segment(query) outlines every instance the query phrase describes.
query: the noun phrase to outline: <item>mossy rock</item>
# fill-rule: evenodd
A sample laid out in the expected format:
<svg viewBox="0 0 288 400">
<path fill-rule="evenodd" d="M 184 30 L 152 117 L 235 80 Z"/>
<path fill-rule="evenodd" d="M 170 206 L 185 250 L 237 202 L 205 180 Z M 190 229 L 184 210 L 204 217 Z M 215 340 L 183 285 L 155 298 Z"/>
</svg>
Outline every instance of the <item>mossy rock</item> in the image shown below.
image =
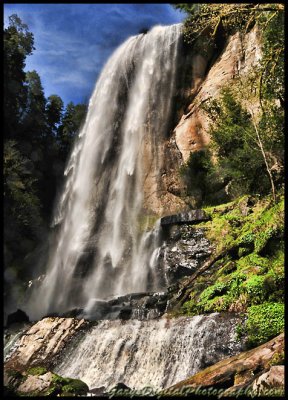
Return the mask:
<svg viewBox="0 0 288 400">
<path fill-rule="evenodd" d="M 88 386 L 83 382 L 81 380 L 75 379 L 71 379 L 70 382 L 62 387 L 62 393 L 76 394 L 86 394 L 89 390 Z"/>
<path fill-rule="evenodd" d="M 60 376 L 56 374 L 53 374 L 52 382 L 56 385 L 61 385 L 61 393 L 64 394 L 64 393 L 67 395 L 72 393 L 74 395 L 86 394 L 89 390 L 89 387 L 82 381 L 78 379 L 66 378 Z"/>
</svg>

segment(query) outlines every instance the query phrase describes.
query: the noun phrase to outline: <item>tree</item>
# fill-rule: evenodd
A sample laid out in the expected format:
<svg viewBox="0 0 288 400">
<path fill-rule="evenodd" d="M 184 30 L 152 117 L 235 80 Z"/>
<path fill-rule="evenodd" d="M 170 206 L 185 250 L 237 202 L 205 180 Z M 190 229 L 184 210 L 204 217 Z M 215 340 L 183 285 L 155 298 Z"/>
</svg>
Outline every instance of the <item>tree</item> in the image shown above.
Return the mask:
<svg viewBox="0 0 288 400">
<path fill-rule="evenodd" d="M 244 34 L 257 23 L 263 28 L 266 29 L 265 25 L 273 15 L 281 14 L 284 19 L 284 4 L 275 3 L 271 4 L 253 3 L 222 4 L 212 3 L 210 4 L 177 4 L 173 6 L 187 13 L 188 16 L 184 24 L 184 37 L 186 42 L 195 45 L 199 51 L 204 50 L 197 46 L 197 39 L 205 40 L 207 44 L 216 46 L 219 35 L 225 40 L 228 36 L 237 32 Z"/>
<path fill-rule="evenodd" d="M 212 121 L 209 132 L 212 140 L 212 145 L 218 161 L 218 167 L 221 175 L 226 179 L 230 181 L 230 193 L 234 196 L 250 193 L 268 194 L 270 188 L 275 201 L 275 184 L 273 175 L 271 162 L 274 158 L 278 158 L 268 132 L 263 131 L 263 126 L 261 125 L 262 115 L 258 109 L 257 118 L 252 107 L 255 103 L 248 87 L 247 82 L 242 86 L 247 89 L 247 97 L 245 97 L 245 90 L 241 91 L 241 88 L 234 83 L 234 89 L 226 87 L 222 90 L 221 94 L 217 100 L 213 100 L 207 103 L 204 108 L 209 114 Z M 270 139 L 270 144 L 269 148 L 273 158 L 267 150 Z"/>
<path fill-rule="evenodd" d="M 33 34 L 28 29 L 27 25 L 23 23 L 15 13 L 9 17 L 9 26 L 4 31 L 4 55 L 3 59 L 4 63 L 4 111 L 5 119 L 4 123 L 5 131 L 5 135 L 10 138 L 16 138 L 19 133 L 21 118 L 26 106 L 27 94 L 27 89 L 24 84 L 26 78 L 24 70 L 25 66 L 25 60 L 28 55 L 32 54 L 34 41 Z"/>
<path fill-rule="evenodd" d="M 59 96 L 54 94 L 55 95 L 50 95 L 47 100 L 46 109 L 47 120 L 48 126 L 49 131 L 53 133 L 54 136 L 57 136 L 59 125 L 60 125 L 62 121 L 62 117 L 64 106 L 64 104 L 62 100 Z"/>
<path fill-rule="evenodd" d="M 23 138 L 27 139 L 33 142 L 37 142 L 47 136 L 46 113 L 46 101 L 40 77 L 37 72 L 35 70 L 26 73 L 26 78 L 25 83 L 27 90 L 27 100 L 23 117 L 22 128 L 22 132 Z"/>
<path fill-rule="evenodd" d="M 71 146 L 80 128 L 84 121 L 85 116 L 87 111 L 87 104 L 80 104 L 74 105 L 74 102 L 69 102 L 66 107 L 62 120 L 62 123 L 58 130 L 58 142 L 60 146 L 60 150 L 61 154 L 63 160 L 66 160 L 67 157 L 71 148 Z"/>
</svg>

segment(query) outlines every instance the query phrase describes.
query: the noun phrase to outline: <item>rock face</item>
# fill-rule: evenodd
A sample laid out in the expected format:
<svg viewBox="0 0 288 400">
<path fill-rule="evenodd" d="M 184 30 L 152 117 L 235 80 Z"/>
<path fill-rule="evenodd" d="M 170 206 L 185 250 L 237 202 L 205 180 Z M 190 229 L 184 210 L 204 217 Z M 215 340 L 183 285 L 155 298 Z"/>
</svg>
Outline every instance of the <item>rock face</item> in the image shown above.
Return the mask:
<svg viewBox="0 0 288 400">
<path fill-rule="evenodd" d="M 202 266 L 205 261 L 211 254 L 213 249 L 210 243 L 205 237 L 203 229 L 199 228 L 191 227 L 187 225 L 168 225 L 166 229 L 166 239 L 161 249 L 161 253 L 160 255 L 163 268 L 165 272 L 166 278 L 169 285 L 173 285 L 183 278 L 191 275 Z"/>
<path fill-rule="evenodd" d="M 274 395 L 284 394 L 284 370 L 283 366 L 273 366 L 273 362 L 284 350 L 284 335 L 283 333 L 266 343 L 254 349 L 241 353 L 238 355 L 225 359 L 201 371 L 195 375 L 176 384 L 168 389 L 168 392 L 186 387 L 193 388 L 201 387 L 202 389 L 212 387 L 215 389 L 222 389 L 222 396 L 235 396 L 236 393 L 244 395 L 244 390 L 247 390 L 246 397 L 248 392 L 254 391 L 254 394 L 260 394 L 264 387 L 271 389 L 278 390 Z"/>
<path fill-rule="evenodd" d="M 182 156 L 184 163 L 188 160 L 190 153 L 204 148 L 209 142 L 209 119 L 206 114 L 201 108 L 201 104 L 211 98 L 215 98 L 219 93 L 222 88 L 238 75 L 243 75 L 257 64 L 261 57 L 259 42 L 259 33 L 255 27 L 242 39 L 238 32 L 230 38 L 221 54 L 208 72 L 205 79 L 202 74 L 202 82 L 198 81 L 197 93 L 193 101 L 188 108 L 189 112 L 183 115 L 179 123 L 174 131 L 176 144 Z"/>
<path fill-rule="evenodd" d="M 10 358 L 5 365 L 5 369 L 10 369 L 19 371 L 23 371 L 28 367 L 42 365 L 49 367 L 52 361 L 52 358 L 56 358 L 65 345 L 78 330 L 88 325 L 84 320 L 78 320 L 71 318 L 46 318 L 36 323 L 22 335 L 18 348 L 12 354 Z"/>
<path fill-rule="evenodd" d="M 209 63 L 214 55 L 211 48 L 206 55 L 193 53 L 193 49 L 180 60 L 181 66 L 181 74 L 186 76 L 186 81 L 179 90 L 185 93 L 184 98 L 178 99 L 179 103 L 189 102 L 187 107 L 182 107 L 180 112 L 176 113 L 179 119 L 172 127 L 171 132 L 167 131 L 167 138 L 158 138 L 157 158 L 151 151 L 152 145 L 151 138 L 146 138 L 142 151 L 144 163 L 144 209 L 149 213 L 155 213 L 159 215 L 167 213 L 175 213 L 183 210 L 186 206 L 185 196 L 186 188 L 179 172 L 180 166 L 187 161 L 191 153 L 205 148 L 210 143 L 209 130 L 210 120 L 206 112 L 202 109 L 202 105 L 208 100 L 217 97 L 222 88 L 238 76 L 244 75 L 258 63 L 261 58 L 259 32 L 255 27 L 241 39 L 239 32 L 229 38 L 222 52 L 210 68 Z M 190 71 L 186 71 L 187 67 Z"/>
</svg>

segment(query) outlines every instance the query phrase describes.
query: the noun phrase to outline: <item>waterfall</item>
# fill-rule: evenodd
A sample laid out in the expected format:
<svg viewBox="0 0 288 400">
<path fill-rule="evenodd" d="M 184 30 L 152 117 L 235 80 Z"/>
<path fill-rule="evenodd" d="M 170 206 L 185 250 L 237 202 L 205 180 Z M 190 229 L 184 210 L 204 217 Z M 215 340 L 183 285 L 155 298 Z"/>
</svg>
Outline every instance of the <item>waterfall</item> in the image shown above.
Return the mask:
<svg viewBox="0 0 288 400">
<path fill-rule="evenodd" d="M 90 389 L 103 386 L 109 390 L 119 382 L 123 382 L 132 389 L 142 389 L 147 386 L 157 389 L 166 388 L 196 373 L 200 370 L 240 351 L 243 345 L 236 338 L 236 325 L 240 320 L 230 314 L 225 316 L 215 313 L 207 316 L 183 317 L 170 319 L 162 318 L 158 320 L 140 321 L 135 320 L 123 321 L 103 321 L 93 327 L 80 338 L 70 343 L 61 359 L 57 361 L 54 371 L 61 375 L 80 379 L 87 383 Z"/>
<path fill-rule="evenodd" d="M 156 191 L 159 180 L 161 167 L 161 157 L 160 144 L 167 133 L 168 125 L 176 79 L 177 57 L 181 34 L 181 24 L 166 27 L 156 26 L 150 32 L 130 38 L 115 51 L 106 64 L 99 78 L 90 101 L 86 120 L 72 151 L 64 174 L 66 178 L 62 194 L 56 208 L 53 223 L 55 234 L 54 241 L 48 258 L 45 279 L 33 292 L 27 305 L 28 314 L 35 319 L 39 318 L 48 313 L 63 312 L 75 307 L 82 307 L 92 298 L 104 298 L 128 293 L 163 289 L 163 281 L 155 268 L 159 245 L 157 227 L 151 232 L 142 232 L 139 228 L 139 219 L 143 210 L 144 158 L 148 151 Z"/>
</svg>

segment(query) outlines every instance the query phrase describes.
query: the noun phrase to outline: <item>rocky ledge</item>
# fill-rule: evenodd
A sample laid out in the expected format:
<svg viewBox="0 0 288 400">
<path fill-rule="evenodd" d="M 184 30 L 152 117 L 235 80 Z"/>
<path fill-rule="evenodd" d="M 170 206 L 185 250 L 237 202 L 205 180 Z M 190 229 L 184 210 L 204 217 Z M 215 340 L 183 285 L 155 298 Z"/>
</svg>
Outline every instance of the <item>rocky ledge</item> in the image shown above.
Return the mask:
<svg viewBox="0 0 288 400">
<path fill-rule="evenodd" d="M 205 221 L 207 221 L 211 218 L 203 211 L 205 210 L 197 209 L 196 210 L 192 210 L 187 212 L 183 212 L 178 214 L 166 216 L 161 218 L 160 221 L 162 227 L 164 226 L 178 224 L 192 224 L 199 223 Z"/>
<path fill-rule="evenodd" d="M 5 370 L 14 370 L 21 373 L 31 367 L 45 366 L 45 368 L 50 369 L 53 360 L 55 360 L 68 341 L 77 333 L 89 325 L 89 323 L 83 319 L 80 320 L 72 318 L 59 318 L 45 318 L 36 323 L 23 333 L 17 347 L 8 360 L 5 365 Z"/>
</svg>

